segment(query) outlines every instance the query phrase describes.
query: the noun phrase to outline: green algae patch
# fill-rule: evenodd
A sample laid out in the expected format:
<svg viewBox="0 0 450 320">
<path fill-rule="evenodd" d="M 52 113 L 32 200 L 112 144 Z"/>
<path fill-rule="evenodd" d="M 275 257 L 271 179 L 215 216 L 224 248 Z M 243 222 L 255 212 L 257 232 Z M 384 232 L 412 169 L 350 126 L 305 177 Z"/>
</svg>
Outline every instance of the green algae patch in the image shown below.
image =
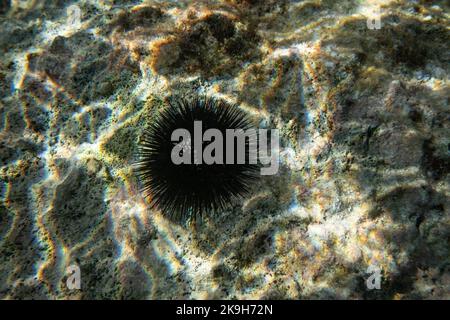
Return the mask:
<svg viewBox="0 0 450 320">
<path fill-rule="evenodd" d="M 117 163 L 118 162 L 125 162 L 130 161 L 135 150 L 135 142 L 137 137 L 136 133 L 136 129 L 129 123 L 128 123 L 118 129 L 108 138 L 100 145 L 100 151 L 106 155 L 107 162 Z"/>
<path fill-rule="evenodd" d="M 163 106 L 163 100 L 157 97 L 151 96 L 145 101 L 140 111 L 137 111 L 136 104 L 127 104 L 124 111 L 128 114 L 134 113 L 133 117 L 126 121 L 108 137 L 100 143 L 100 151 L 104 156 L 104 160 L 115 165 L 130 163 L 133 159 L 136 149 L 138 140 L 141 132 L 145 127 L 147 122 L 151 120 L 156 114 L 157 110 Z"/>
</svg>

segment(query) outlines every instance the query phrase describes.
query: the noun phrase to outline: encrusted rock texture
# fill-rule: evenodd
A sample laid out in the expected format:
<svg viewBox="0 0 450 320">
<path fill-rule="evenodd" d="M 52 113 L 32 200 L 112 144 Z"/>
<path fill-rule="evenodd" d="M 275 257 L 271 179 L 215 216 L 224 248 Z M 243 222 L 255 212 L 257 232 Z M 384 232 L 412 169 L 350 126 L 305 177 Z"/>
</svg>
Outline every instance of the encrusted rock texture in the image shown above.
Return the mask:
<svg viewBox="0 0 450 320">
<path fill-rule="evenodd" d="M 450 131 L 449 86 L 450 52 L 450 10 L 446 1 L 217 0 L 207 1 L 71 1 L 3 1 L 0 6 L 0 298 L 7 299 L 450 299 Z M 281 131 L 281 162 L 278 174 L 261 178 L 248 198 L 237 200 L 226 211 L 186 225 L 167 220 L 161 212 L 149 208 L 132 170 L 137 141 L 143 129 L 172 96 L 205 95 L 237 103 L 259 123 Z M 67 285 L 69 265 L 80 266 L 82 288 L 71 290 Z M 366 283 L 372 267 L 380 268 L 381 289 L 369 289 Z M 379 7 L 381 29 L 368 29 L 368 12 Z"/>
</svg>

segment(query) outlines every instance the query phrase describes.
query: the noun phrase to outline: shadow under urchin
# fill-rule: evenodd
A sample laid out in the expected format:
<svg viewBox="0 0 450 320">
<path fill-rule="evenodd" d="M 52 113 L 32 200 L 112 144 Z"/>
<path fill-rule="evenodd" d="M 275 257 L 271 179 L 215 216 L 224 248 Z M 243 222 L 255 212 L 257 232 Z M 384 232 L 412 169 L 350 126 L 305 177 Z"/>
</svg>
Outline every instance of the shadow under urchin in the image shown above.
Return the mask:
<svg viewBox="0 0 450 320">
<path fill-rule="evenodd" d="M 259 165 L 249 163 L 249 140 L 245 140 L 245 164 L 237 164 L 236 158 L 237 154 L 235 145 L 234 150 L 235 164 L 204 164 L 193 164 L 173 164 L 171 157 L 172 148 L 178 143 L 171 141 L 172 132 L 177 129 L 184 128 L 194 137 L 194 121 L 202 121 L 203 132 L 211 128 L 218 129 L 224 138 L 226 129 L 241 129 L 245 130 L 253 128 L 252 122 L 248 114 L 234 105 L 229 104 L 223 100 L 203 98 L 188 99 L 184 98 L 177 98 L 171 100 L 165 108 L 148 124 L 148 128 L 143 132 L 138 145 L 138 160 L 135 164 L 135 171 L 141 183 L 141 191 L 149 200 L 151 207 L 161 210 L 163 214 L 171 220 L 181 222 L 189 220 L 195 220 L 205 214 L 211 214 L 227 207 L 234 198 L 242 197 L 248 194 L 252 182 L 259 177 Z M 223 147 L 223 159 L 226 159 L 226 150 L 224 142 Z M 211 142 L 203 142 L 203 148 Z M 194 151 L 190 157 L 193 161 Z"/>
</svg>

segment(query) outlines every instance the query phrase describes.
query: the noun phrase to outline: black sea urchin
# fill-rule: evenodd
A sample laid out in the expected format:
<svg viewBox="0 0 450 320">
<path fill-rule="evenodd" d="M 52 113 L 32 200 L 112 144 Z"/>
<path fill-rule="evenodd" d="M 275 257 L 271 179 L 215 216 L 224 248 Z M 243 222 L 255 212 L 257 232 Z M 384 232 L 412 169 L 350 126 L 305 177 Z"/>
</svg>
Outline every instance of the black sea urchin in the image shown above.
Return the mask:
<svg viewBox="0 0 450 320">
<path fill-rule="evenodd" d="M 250 140 L 245 138 L 245 162 L 238 165 L 237 156 L 237 144 L 227 153 L 224 138 L 222 142 L 223 159 L 234 159 L 233 163 L 216 161 L 210 164 L 198 161 L 198 152 L 195 146 L 196 134 L 195 127 L 201 120 L 202 132 L 212 129 L 217 129 L 225 138 L 227 129 L 240 129 L 247 130 L 252 128 L 252 124 L 247 114 L 236 106 L 217 99 L 173 99 L 156 117 L 142 136 L 139 143 L 138 154 L 139 159 L 135 166 L 136 172 L 141 181 L 143 194 L 149 198 L 152 207 L 160 209 L 166 216 L 181 222 L 186 218 L 193 218 L 222 209 L 229 204 L 232 198 L 242 196 L 249 192 L 249 183 L 257 177 L 258 165 L 251 162 L 249 148 Z M 175 164 L 171 157 L 175 146 L 186 145 L 179 150 L 174 155 L 189 157 L 190 163 Z M 174 141 L 171 134 L 179 128 L 186 129 L 192 139 L 186 139 L 179 137 Z M 205 142 L 202 135 L 200 143 L 202 150 L 217 140 L 222 140 L 214 137 Z"/>
</svg>

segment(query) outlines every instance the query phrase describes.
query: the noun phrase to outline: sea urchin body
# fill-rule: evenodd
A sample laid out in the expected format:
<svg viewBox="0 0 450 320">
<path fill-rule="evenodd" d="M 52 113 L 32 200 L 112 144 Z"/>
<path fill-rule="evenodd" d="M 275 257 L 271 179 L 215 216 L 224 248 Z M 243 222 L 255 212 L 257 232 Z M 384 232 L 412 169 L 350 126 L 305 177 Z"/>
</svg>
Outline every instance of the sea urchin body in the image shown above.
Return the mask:
<svg viewBox="0 0 450 320">
<path fill-rule="evenodd" d="M 218 161 L 209 164 L 204 161 L 199 161 L 197 152 L 192 152 L 195 138 L 182 141 L 188 148 L 179 150 L 180 155 L 188 151 L 189 162 L 175 164 L 171 156 L 175 146 L 181 141 L 174 141 L 172 134 L 177 129 L 184 129 L 193 138 L 197 132 L 196 125 L 201 122 L 203 132 L 213 129 L 225 136 L 227 129 L 242 130 L 252 129 L 252 124 L 247 114 L 236 106 L 220 100 L 206 99 L 182 99 L 174 100 L 160 112 L 144 132 L 139 142 L 138 161 L 135 165 L 137 175 L 141 180 L 143 196 L 147 196 L 152 207 L 160 209 L 165 215 L 179 221 L 185 218 L 195 218 L 204 214 L 223 209 L 233 198 L 245 195 L 249 190 L 249 183 L 257 177 L 258 166 L 249 160 L 249 139 L 245 139 L 245 159 L 244 163 L 237 161 L 238 151 L 235 146 L 231 152 L 224 147 L 220 151 L 224 159 L 234 158 L 232 162 Z M 201 141 L 202 150 L 215 141 L 212 137 L 209 141 Z"/>
</svg>

